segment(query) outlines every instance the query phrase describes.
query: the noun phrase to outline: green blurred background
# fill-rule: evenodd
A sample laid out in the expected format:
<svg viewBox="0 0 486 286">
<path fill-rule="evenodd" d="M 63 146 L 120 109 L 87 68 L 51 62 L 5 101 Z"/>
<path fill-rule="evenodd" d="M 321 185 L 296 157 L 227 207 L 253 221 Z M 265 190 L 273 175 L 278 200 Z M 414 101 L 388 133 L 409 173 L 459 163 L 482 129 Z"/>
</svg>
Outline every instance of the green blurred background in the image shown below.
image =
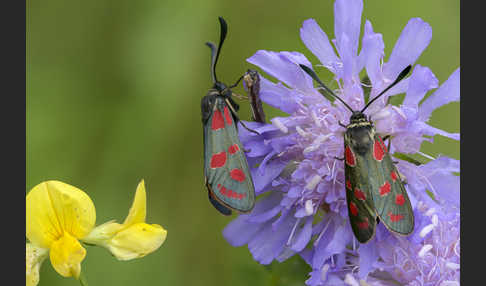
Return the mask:
<svg viewBox="0 0 486 286">
<path fill-rule="evenodd" d="M 209 49 L 203 44 L 207 41 L 217 42 L 219 35 L 217 16 L 224 16 L 229 26 L 229 34 L 221 55 L 218 73 L 222 81 L 231 83 L 252 66 L 244 60 L 260 49 L 298 51 L 304 53 L 316 65 L 317 60 L 300 41 L 299 30 L 304 19 L 315 18 L 330 38 L 334 37 L 333 1 L 222 1 L 108 1 L 74 1 L 48 0 L 44 1 L 27 1 L 27 109 L 26 191 L 44 180 L 57 179 L 81 188 L 90 195 L 96 206 L 98 225 L 112 218 L 122 222 L 128 211 L 138 182 L 143 178 L 147 186 L 148 222 L 162 224 L 168 231 L 167 241 L 159 250 L 141 259 L 125 262 L 116 261 L 105 249 L 90 246 L 82 266 L 91 285 L 303 285 L 308 269 L 302 267 L 297 256 L 285 265 L 295 276 L 294 280 L 280 279 L 252 259 L 247 247 L 233 248 L 222 237 L 221 231 L 232 218 L 220 215 L 208 202 L 203 175 L 203 149 L 200 113 L 200 100 L 211 86 Z M 366 0 L 362 21 L 369 18 L 375 31 L 383 34 L 388 57 L 403 27 L 411 17 L 420 17 L 432 25 L 433 40 L 417 62 L 431 68 L 441 83 L 460 65 L 459 22 L 459 0 L 399 1 Z M 459 132 L 459 103 L 452 103 L 433 113 L 431 124 L 451 132 Z M 434 156 L 443 153 L 459 160 L 459 142 L 436 136 L 434 144 L 424 143 L 422 150 Z M 41 270 L 41 285 L 79 285 L 76 280 L 59 277 L 47 259 Z M 241 119 L 250 119 L 248 104 L 243 103 L 240 113 Z M 266 105 L 267 118 L 282 114 Z M 244 93 L 241 85 L 234 91 Z M 330 76 L 320 75 L 329 82 Z"/>
</svg>

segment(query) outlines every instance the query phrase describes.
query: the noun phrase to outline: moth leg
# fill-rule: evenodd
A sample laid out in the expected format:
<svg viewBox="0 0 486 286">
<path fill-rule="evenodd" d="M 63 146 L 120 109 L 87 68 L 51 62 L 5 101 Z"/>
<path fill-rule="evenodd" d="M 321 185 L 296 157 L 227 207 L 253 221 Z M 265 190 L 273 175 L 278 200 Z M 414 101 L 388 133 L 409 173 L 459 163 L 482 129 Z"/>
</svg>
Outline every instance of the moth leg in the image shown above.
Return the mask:
<svg viewBox="0 0 486 286">
<path fill-rule="evenodd" d="M 247 149 L 243 148 L 241 149 L 246 153 L 252 152 L 251 151 L 251 149 Z"/>
<path fill-rule="evenodd" d="M 340 158 L 336 156 L 333 158 L 340 161 L 343 161 L 345 158 L 344 157 Z"/>
<path fill-rule="evenodd" d="M 241 121 L 238 122 L 243 126 L 243 127 L 249 131 L 254 133 L 258 135 L 262 135 L 261 134 L 254 130 L 249 128 Z"/>
<path fill-rule="evenodd" d="M 405 185 L 407 184 L 407 180 L 406 176 L 397 169 L 396 170 L 402 183 Z"/>
<path fill-rule="evenodd" d="M 338 120 L 338 124 L 342 127 L 346 128 L 346 125 L 343 124 L 339 121 Z"/>
<path fill-rule="evenodd" d="M 248 100 L 248 98 L 246 97 L 233 92 L 232 91 L 232 96 L 233 96 L 239 99 L 240 100 Z"/>
</svg>

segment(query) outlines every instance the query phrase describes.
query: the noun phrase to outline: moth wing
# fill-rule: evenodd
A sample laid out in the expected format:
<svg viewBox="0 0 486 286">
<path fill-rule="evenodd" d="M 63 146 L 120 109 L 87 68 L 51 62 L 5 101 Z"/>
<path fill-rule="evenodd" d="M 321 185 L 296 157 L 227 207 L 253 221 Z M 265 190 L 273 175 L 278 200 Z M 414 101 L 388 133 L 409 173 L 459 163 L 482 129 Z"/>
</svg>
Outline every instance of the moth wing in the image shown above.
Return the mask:
<svg viewBox="0 0 486 286">
<path fill-rule="evenodd" d="M 251 211 L 254 205 L 255 197 L 254 186 L 245 155 L 244 156 L 242 145 L 239 139 L 236 124 L 229 107 L 223 99 L 218 97 L 213 107 L 213 111 L 204 127 L 205 153 L 205 174 L 209 191 L 212 192 L 212 198 L 225 207 L 236 210 L 243 213 Z"/>
<path fill-rule="evenodd" d="M 376 227 L 376 215 L 368 181 L 368 172 L 365 160 L 361 157 L 349 146 L 345 143 L 345 149 L 348 148 L 353 151 L 354 164 L 349 164 L 345 161 L 345 178 L 346 194 L 349 216 L 352 229 L 355 236 L 361 244 L 369 241 L 374 235 Z"/>
<path fill-rule="evenodd" d="M 371 157 L 368 161 L 372 162 L 369 167 L 374 172 L 376 180 L 373 180 L 373 187 L 372 192 L 373 200 L 376 212 L 379 218 L 390 231 L 405 235 L 410 234 L 414 228 L 414 216 L 410 201 L 405 188 L 398 172 L 387 149 L 379 135 L 375 135 L 373 145 L 373 149 L 369 156 Z"/>
</svg>

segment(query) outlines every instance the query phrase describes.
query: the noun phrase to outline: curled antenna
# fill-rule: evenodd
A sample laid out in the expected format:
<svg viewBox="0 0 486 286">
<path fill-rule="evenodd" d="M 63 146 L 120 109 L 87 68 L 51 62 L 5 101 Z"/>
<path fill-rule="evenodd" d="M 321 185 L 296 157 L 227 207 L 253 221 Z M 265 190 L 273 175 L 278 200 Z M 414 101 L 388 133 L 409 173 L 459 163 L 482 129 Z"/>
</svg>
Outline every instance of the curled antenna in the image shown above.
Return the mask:
<svg viewBox="0 0 486 286">
<path fill-rule="evenodd" d="M 219 17 L 220 27 L 221 25 L 221 31 L 219 44 L 217 49 L 216 49 L 214 44 L 210 42 L 206 42 L 206 44 L 211 50 L 211 71 L 212 79 L 214 83 L 218 82 L 215 71 L 217 62 L 219 57 L 220 51 L 227 34 L 227 25 L 225 21 L 222 17 Z"/>
<path fill-rule="evenodd" d="M 381 96 L 395 85 L 401 81 L 410 71 L 412 66 L 410 65 L 409 65 L 403 70 L 402 70 L 398 76 L 392 84 L 391 84 L 386 88 L 370 101 L 365 106 L 361 111 L 361 113 L 363 113 L 369 105 L 379 98 Z"/>
<path fill-rule="evenodd" d="M 326 86 L 325 86 L 314 71 L 305 65 L 299 64 L 300 67 L 309 75 L 316 81 L 329 93 L 334 97 L 340 101 L 352 112 L 354 112 L 354 110 L 345 102 L 339 97 L 331 90 Z"/>
</svg>

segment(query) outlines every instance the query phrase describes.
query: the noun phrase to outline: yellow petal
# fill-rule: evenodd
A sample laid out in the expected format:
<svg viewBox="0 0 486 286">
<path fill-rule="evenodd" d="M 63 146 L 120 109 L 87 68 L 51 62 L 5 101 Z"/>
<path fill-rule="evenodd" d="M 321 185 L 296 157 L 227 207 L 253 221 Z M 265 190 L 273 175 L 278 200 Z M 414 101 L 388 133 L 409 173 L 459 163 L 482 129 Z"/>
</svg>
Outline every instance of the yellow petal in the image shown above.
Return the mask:
<svg viewBox="0 0 486 286">
<path fill-rule="evenodd" d="M 75 187 L 59 181 L 47 181 L 39 184 L 32 189 L 26 196 L 26 236 L 31 242 L 44 248 L 49 248 L 52 243 L 57 240 L 66 232 L 77 238 L 81 238 L 90 232 L 95 223 L 96 217 L 95 208 L 89 196 L 81 190 Z"/>
<path fill-rule="evenodd" d="M 81 245 L 78 240 L 66 232 L 61 238 L 53 242 L 51 246 L 50 253 L 50 257 L 51 263 L 55 270 L 61 275 L 65 277 L 69 277 L 73 276 L 78 279 L 81 271 L 81 266 L 80 264 L 86 255 L 86 251 Z"/>
<path fill-rule="evenodd" d="M 39 271 L 40 267 L 47 256 L 49 250 L 35 246 L 30 243 L 26 243 L 26 286 L 36 286 L 39 281 Z"/>
<path fill-rule="evenodd" d="M 107 241 L 111 239 L 114 235 L 125 227 L 124 225 L 117 223 L 112 220 L 101 225 L 97 226 L 86 236 L 81 240 L 86 243 L 91 244 L 107 247 L 106 246 Z"/>
<path fill-rule="evenodd" d="M 146 193 L 145 189 L 144 180 L 142 180 L 137 187 L 135 197 L 131 207 L 128 215 L 125 220 L 123 224 L 125 225 L 129 225 L 142 222 L 145 222 L 146 214 Z"/>
<path fill-rule="evenodd" d="M 145 223 L 137 223 L 117 233 L 108 243 L 108 248 L 115 257 L 120 260 L 130 260 L 130 259 L 142 257 L 158 249 L 166 239 L 167 231 L 159 225 L 155 224 L 150 225 Z"/>
</svg>

